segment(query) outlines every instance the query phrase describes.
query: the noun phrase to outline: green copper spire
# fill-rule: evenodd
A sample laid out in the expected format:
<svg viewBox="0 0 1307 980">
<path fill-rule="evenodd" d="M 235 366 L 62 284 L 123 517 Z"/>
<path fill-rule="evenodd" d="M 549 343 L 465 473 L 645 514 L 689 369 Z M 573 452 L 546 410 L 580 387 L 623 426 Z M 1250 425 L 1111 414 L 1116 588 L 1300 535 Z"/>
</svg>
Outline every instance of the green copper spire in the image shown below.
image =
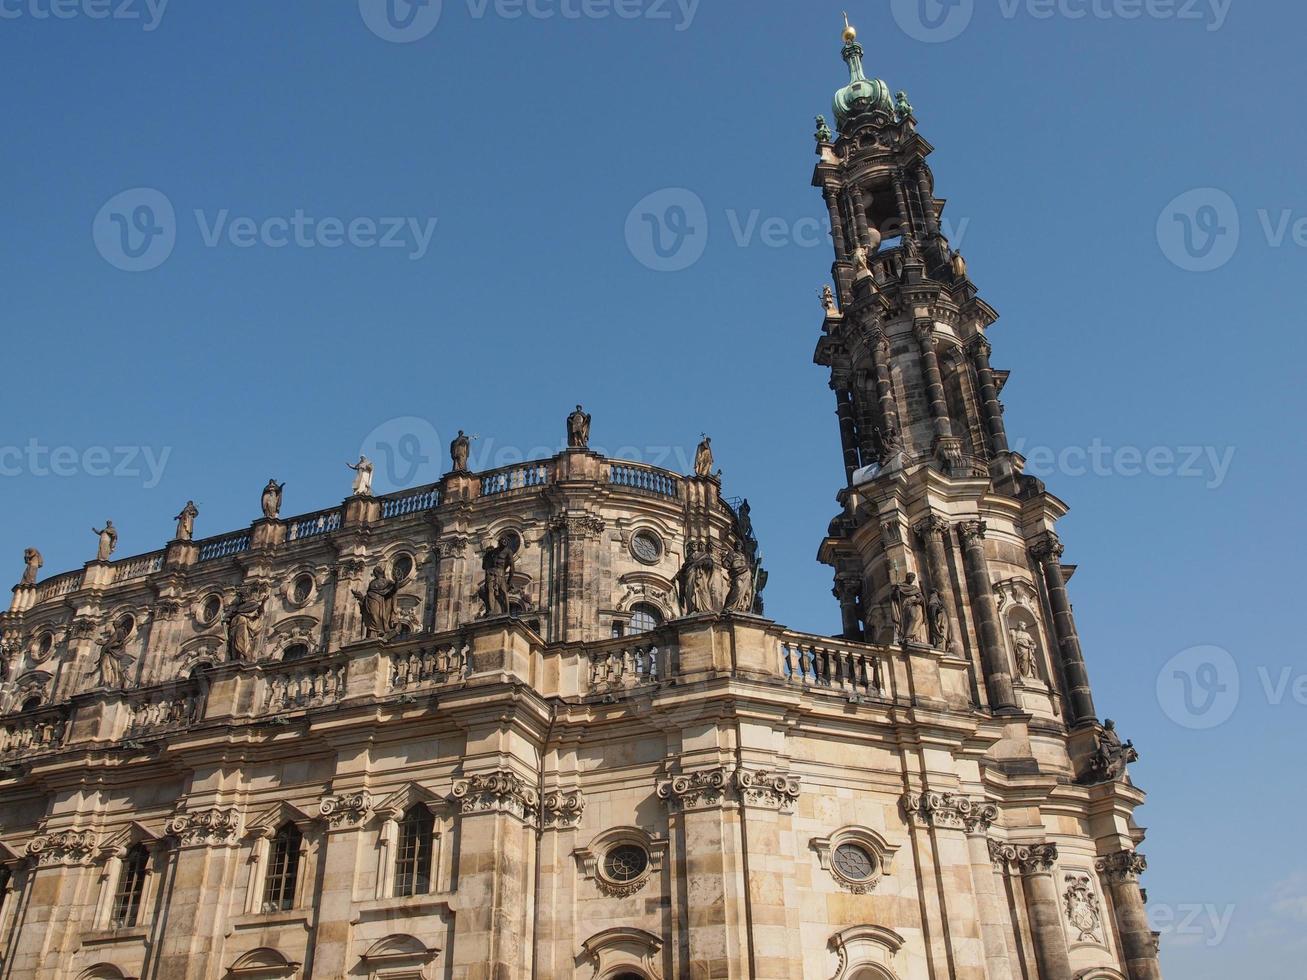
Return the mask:
<svg viewBox="0 0 1307 980">
<path fill-rule="evenodd" d="M 834 95 L 834 112 L 837 124 L 841 130 L 851 117 L 862 112 L 880 110 L 893 117 L 896 108 L 887 83 L 879 79 L 867 79 L 863 65 L 864 50 L 857 40 L 857 30 L 850 25 L 846 13 L 845 22 L 843 57 L 850 70 L 850 83 Z"/>
</svg>

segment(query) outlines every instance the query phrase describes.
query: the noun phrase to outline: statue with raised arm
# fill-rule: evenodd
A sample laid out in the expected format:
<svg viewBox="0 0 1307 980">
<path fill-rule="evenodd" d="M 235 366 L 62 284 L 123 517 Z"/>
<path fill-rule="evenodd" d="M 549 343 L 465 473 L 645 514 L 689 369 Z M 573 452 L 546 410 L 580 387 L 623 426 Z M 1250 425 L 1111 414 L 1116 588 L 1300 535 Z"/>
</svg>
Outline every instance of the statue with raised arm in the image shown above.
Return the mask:
<svg viewBox="0 0 1307 980">
<path fill-rule="evenodd" d="M 489 617 L 507 615 L 511 613 L 512 581 L 515 571 L 514 551 L 507 537 L 502 537 L 496 545 L 488 550 L 483 557 L 484 580 L 478 594 L 483 604 L 483 617 Z"/>
<path fill-rule="evenodd" d="M 469 473 L 470 439 L 461 428 L 456 439 L 451 443 L 450 452 L 454 473 L 460 474 Z"/>
<path fill-rule="evenodd" d="M 98 536 L 99 540 L 96 561 L 103 562 L 108 561 L 116 548 L 118 539 L 118 534 L 111 520 L 106 520 L 105 527 L 101 529 L 92 528 L 93 532 Z"/>
<path fill-rule="evenodd" d="M 697 477 L 704 478 L 712 477 L 715 460 L 711 445 L 711 438 L 704 434 L 697 448 L 695 459 L 695 472 Z"/>
<path fill-rule="evenodd" d="M 278 484 L 275 479 L 270 479 L 262 493 L 261 501 L 262 511 L 265 519 L 270 520 L 278 519 L 282 503 L 282 499 L 285 483 Z"/>
<path fill-rule="evenodd" d="M 194 529 L 194 523 L 199 514 L 197 507 L 193 501 L 188 501 L 185 507 L 175 518 L 177 522 L 176 535 L 176 540 L 183 541 L 193 541 Z"/>
<path fill-rule="evenodd" d="M 924 601 L 920 585 L 916 581 L 917 577 L 915 573 L 908 573 L 904 582 L 895 585 L 892 592 L 892 609 L 899 642 L 914 643 L 919 641 L 919 631 L 924 619 Z"/>
<path fill-rule="evenodd" d="M 578 404 L 575 411 L 567 418 L 568 447 L 574 449 L 587 449 L 589 445 L 591 422 L 591 415 L 585 413 L 582 406 Z"/>
<path fill-rule="evenodd" d="M 252 595 L 249 589 L 240 589 L 226 617 L 228 657 L 231 662 L 251 662 L 256 659 L 254 655 L 258 633 L 264 612 L 266 597 Z"/>
<path fill-rule="evenodd" d="M 39 550 L 33 547 L 29 547 L 24 552 L 25 569 L 20 584 L 24 586 L 30 586 L 36 584 L 40 569 L 43 567 L 43 558 Z"/>
<path fill-rule="evenodd" d="M 366 591 L 352 590 L 359 603 L 366 637 L 379 636 L 387 639 L 394 634 L 398 627 L 395 597 L 407 579 L 392 581 L 383 567 L 379 566 L 374 570 L 372 580 Z"/>
<path fill-rule="evenodd" d="M 373 463 L 364 455 L 360 455 L 358 463 L 346 463 L 347 467 L 356 473 L 352 489 L 353 496 L 364 497 L 370 497 L 374 471 Z"/>
<path fill-rule="evenodd" d="M 94 688 L 120 690 L 126 686 L 126 671 L 134 662 L 134 658 L 127 654 L 125 649 L 135 623 L 130 617 L 123 617 L 113 625 L 102 640 L 96 667 L 86 673 L 87 677 L 95 676 L 99 679 Z"/>
<path fill-rule="evenodd" d="M 753 613 L 755 597 L 754 586 L 754 567 L 748 556 L 738 544 L 728 556 L 725 565 L 729 581 L 729 586 L 725 602 L 725 610 L 729 612 L 748 614 Z"/>
<path fill-rule="evenodd" d="M 712 587 L 712 579 L 715 568 L 712 554 L 710 549 L 691 544 L 688 549 L 686 560 L 678 575 L 677 583 L 683 615 L 690 616 L 705 613 L 715 613 L 719 611 L 715 604 Z"/>
</svg>

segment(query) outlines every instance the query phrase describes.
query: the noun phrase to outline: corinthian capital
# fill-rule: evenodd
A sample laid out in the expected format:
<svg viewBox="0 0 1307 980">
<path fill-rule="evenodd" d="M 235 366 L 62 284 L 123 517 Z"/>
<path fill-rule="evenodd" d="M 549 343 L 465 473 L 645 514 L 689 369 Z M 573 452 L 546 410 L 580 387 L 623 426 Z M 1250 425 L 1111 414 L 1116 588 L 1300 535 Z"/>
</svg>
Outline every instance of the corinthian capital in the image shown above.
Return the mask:
<svg viewBox="0 0 1307 980">
<path fill-rule="evenodd" d="M 1060 560 L 1064 552 L 1064 547 L 1057 535 L 1051 531 L 1046 533 L 1031 543 L 1030 552 L 1037 560 L 1043 562 Z"/>
<path fill-rule="evenodd" d="M 966 343 L 967 352 L 974 357 L 988 361 L 992 353 L 992 347 L 985 336 L 982 334 L 977 334 Z"/>
<path fill-rule="evenodd" d="M 1124 850 L 1096 859 L 1096 870 L 1110 882 L 1136 882 L 1147 867 L 1146 857 L 1136 851 Z"/>
<path fill-rule="evenodd" d="M 979 541 L 983 541 L 987 532 L 987 525 L 983 520 L 964 521 L 958 525 L 958 530 L 964 545 Z"/>
<path fill-rule="evenodd" d="M 948 523 L 938 516 L 931 515 L 914 525 L 913 530 L 921 539 L 926 540 L 932 537 L 942 537 L 948 528 Z"/>
</svg>

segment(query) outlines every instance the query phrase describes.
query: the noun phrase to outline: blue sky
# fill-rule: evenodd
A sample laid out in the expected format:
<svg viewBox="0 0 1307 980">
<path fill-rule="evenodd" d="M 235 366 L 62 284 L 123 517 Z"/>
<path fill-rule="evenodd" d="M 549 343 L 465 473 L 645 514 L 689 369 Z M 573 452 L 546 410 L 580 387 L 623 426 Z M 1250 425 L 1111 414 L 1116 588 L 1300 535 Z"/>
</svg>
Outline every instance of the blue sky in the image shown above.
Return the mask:
<svg viewBox="0 0 1307 980">
<path fill-rule="evenodd" d="M 40 546 L 51 574 L 94 557 L 92 525 L 113 517 L 124 556 L 160 548 L 187 498 L 198 501 L 200 536 L 247 525 L 269 476 L 286 481 L 286 513 L 308 512 L 344 498 L 360 447 L 394 446 L 397 482 L 422 482 L 459 426 L 479 435 L 473 462 L 486 467 L 558 447 L 566 413 L 580 400 L 593 414 L 597 447 L 675 466 L 708 430 L 732 494 L 749 496 L 770 570 L 768 613 L 798 629 L 838 630 L 828 571 L 813 560 L 843 478 L 831 392 L 811 358 L 821 319 L 815 290 L 830 277 L 821 198 L 810 186 L 813 119 L 847 77 L 839 57 L 840 3 L 706 0 L 447 0 L 395 28 L 378 0 L 188 3 L 58 0 L 2 0 L 0 10 L 4 195 L 0 303 L 7 353 L 0 446 L 1 548 L 17 581 L 24 546 Z M 1281 0 L 919 0 L 854 4 L 869 68 L 911 95 L 952 229 L 984 296 L 1004 315 L 992 332 L 995 365 L 1013 371 L 1004 396 L 1010 435 L 1074 512 L 1063 524 L 1075 604 L 1100 707 L 1143 752 L 1133 775 L 1149 792 L 1148 890 L 1171 977 L 1300 977 L 1307 912 L 1307 859 L 1291 834 L 1307 798 L 1298 778 L 1307 668 L 1289 612 L 1299 604 L 1302 478 L 1301 281 L 1307 236 L 1302 113 L 1304 7 Z M 640 234 L 641 200 L 701 202 L 686 213 L 698 259 L 673 272 Z M 164 228 L 137 207 L 163 199 L 176 217 Z"/>
</svg>

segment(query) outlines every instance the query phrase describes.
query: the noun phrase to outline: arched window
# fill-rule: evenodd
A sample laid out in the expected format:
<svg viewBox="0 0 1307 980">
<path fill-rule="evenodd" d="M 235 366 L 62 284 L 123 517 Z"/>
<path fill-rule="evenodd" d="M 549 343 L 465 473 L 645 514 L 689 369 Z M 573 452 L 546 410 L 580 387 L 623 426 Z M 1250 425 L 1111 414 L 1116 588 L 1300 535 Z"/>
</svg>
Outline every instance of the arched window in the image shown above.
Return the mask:
<svg viewBox="0 0 1307 980">
<path fill-rule="evenodd" d="M 663 622 L 661 614 L 656 608 L 648 605 L 641 604 L 632 608 L 628 632 L 632 635 L 649 632 L 661 626 Z"/>
<path fill-rule="evenodd" d="M 308 645 L 301 643 L 297 643 L 286 647 L 283 651 L 281 658 L 283 662 L 291 662 L 307 658 L 310 652 Z"/>
<path fill-rule="evenodd" d="M 146 847 L 139 843 L 130 849 L 122 860 L 121 868 L 114 896 L 111 914 L 111 923 L 114 928 L 129 928 L 137 926 L 150 856 Z"/>
<path fill-rule="evenodd" d="M 405 814 L 399 825 L 398 844 L 395 866 L 395 896 L 407 896 L 426 894 L 431 891 L 434 826 L 434 818 L 428 807 L 420 803 L 411 807 Z"/>
<path fill-rule="evenodd" d="M 267 872 L 265 882 L 263 907 L 265 912 L 288 911 L 294 907 L 302 838 L 301 832 L 289 821 L 278 830 L 271 843 Z"/>
<path fill-rule="evenodd" d="M 25 700 L 22 705 L 21 710 L 25 712 L 28 711 L 33 711 L 41 707 L 42 701 L 41 696 L 34 696 Z"/>
</svg>

